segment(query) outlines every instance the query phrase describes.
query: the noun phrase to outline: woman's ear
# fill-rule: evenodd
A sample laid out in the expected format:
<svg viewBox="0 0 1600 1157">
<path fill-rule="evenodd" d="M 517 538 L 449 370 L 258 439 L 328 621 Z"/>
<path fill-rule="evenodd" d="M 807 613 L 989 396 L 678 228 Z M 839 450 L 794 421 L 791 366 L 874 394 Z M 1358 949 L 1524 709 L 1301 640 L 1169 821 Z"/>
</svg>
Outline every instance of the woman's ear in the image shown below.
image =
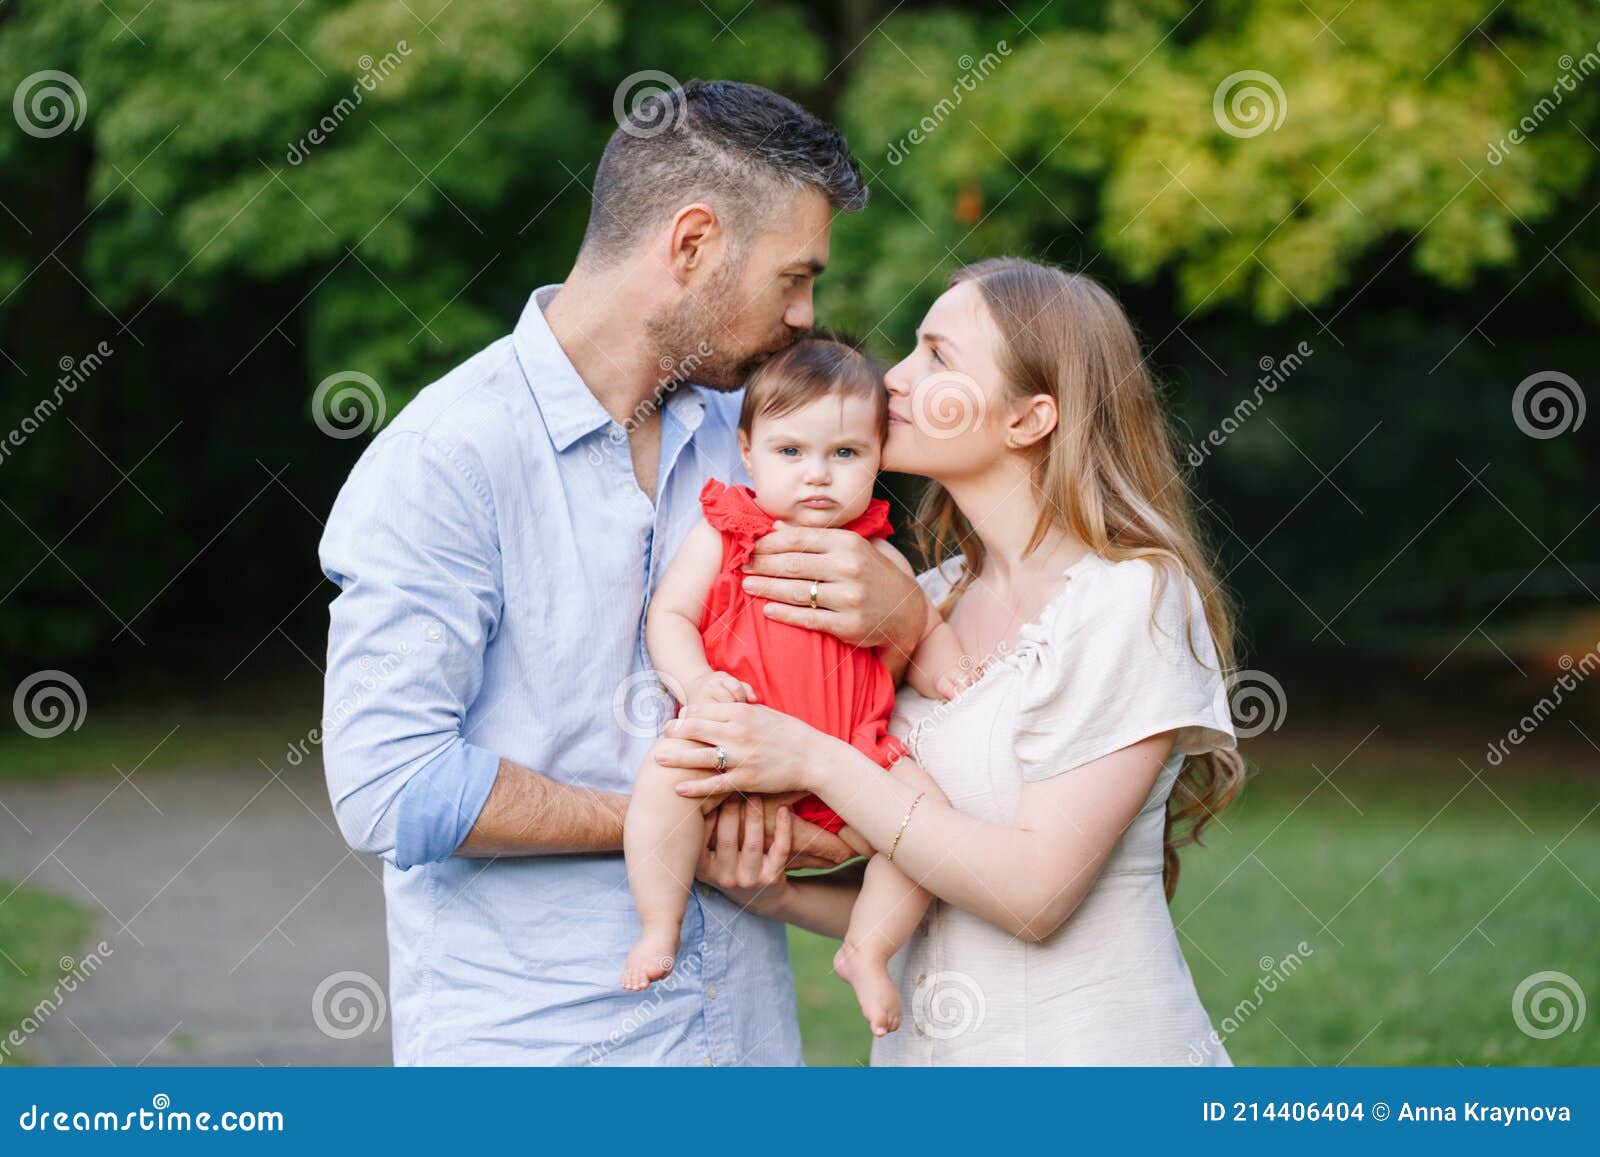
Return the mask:
<svg viewBox="0 0 1600 1157">
<path fill-rule="evenodd" d="M 1022 449 L 1032 445 L 1049 436 L 1058 425 L 1059 413 L 1054 397 L 1048 394 L 1041 393 L 1032 395 L 1017 404 L 1007 428 L 1007 448 Z"/>
</svg>

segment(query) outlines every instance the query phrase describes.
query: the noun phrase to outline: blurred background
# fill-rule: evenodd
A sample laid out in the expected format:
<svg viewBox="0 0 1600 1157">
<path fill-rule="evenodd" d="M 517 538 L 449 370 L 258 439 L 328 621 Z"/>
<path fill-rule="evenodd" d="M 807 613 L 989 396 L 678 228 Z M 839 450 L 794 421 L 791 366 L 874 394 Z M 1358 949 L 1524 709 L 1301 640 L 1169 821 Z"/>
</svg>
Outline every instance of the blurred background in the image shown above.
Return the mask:
<svg viewBox="0 0 1600 1157">
<path fill-rule="evenodd" d="M 1575 1064 L 1600 1060 L 1600 703 L 1600 421 L 1585 419 L 1600 346 L 1600 6 L 1592 0 L 1013 0 L 996 4 L 707 0 L 671 6 L 623 0 L 11 1 L 0 4 L 0 69 L 13 114 L 0 121 L 0 657 L 0 1063 L 386 1063 L 382 905 L 376 866 L 347 851 L 331 825 L 315 747 L 328 601 L 315 547 L 336 490 L 375 429 L 429 381 L 510 329 L 532 287 L 562 278 L 578 245 L 598 152 L 633 99 L 691 76 L 752 80 L 784 91 L 843 128 L 873 189 L 869 210 L 837 222 L 817 314 L 897 358 L 951 269 L 997 252 L 1037 256 L 1101 278 L 1128 304 L 1171 405 L 1175 438 L 1242 615 L 1247 651 L 1234 702 L 1253 776 L 1243 798 L 1185 858 L 1173 916 L 1203 999 L 1238 1064 Z M 811 1062 L 862 1064 L 868 1040 L 822 940 L 792 939 Z"/>
</svg>

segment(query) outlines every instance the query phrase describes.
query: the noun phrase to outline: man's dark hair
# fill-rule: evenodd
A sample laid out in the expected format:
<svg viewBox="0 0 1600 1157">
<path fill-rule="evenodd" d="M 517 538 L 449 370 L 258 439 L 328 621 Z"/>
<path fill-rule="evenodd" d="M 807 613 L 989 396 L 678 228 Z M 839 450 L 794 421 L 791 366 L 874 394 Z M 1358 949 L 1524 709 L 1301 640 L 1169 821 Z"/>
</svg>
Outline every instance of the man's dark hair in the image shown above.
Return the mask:
<svg viewBox="0 0 1600 1157">
<path fill-rule="evenodd" d="M 773 222 L 789 196 L 809 186 L 822 193 L 836 211 L 857 211 L 867 204 L 868 190 L 840 132 L 793 101 L 761 86 L 738 82 L 692 80 L 680 87 L 647 95 L 626 112 L 604 150 L 594 182 L 591 212 L 583 243 L 583 255 L 608 265 L 632 251 L 641 239 L 680 207 L 698 200 L 711 204 L 738 246 L 749 241 Z"/>
</svg>

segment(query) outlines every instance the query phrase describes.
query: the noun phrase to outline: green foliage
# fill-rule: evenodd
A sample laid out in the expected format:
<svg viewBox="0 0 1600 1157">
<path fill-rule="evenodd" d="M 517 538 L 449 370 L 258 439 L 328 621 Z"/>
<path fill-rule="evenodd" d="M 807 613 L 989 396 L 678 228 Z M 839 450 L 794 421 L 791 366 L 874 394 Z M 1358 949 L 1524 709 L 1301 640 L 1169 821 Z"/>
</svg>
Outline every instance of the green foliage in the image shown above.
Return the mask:
<svg viewBox="0 0 1600 1157">
<path fill-rule="evenodd" d="M 1555 115 L 1495 165 L 1485 155 L 1572 68 L 1559 60 L 1600 52 L 1600 21 L 1584 1 L 1507 3 L 1486 20 L 1483 4 L 1421 0 L 1345 8 L 1329 27 L 1300 0 L 1262 0 L 1209 12 L 1172 4 L 1109 3 L 1094 28 L 1077 27 L 1067 5 L 1041 11 L 1027 32 L 988 14 L 897 12 L 867 50 L 842 107 L 850 138 L 877 171 L 883 211 L 920 227 L 889 229 L 879 216 L 851 236 L 867 267 L 912 244 L 918 257 L 967 259 L 1000 251 L 1038 252 L 1061 240 L 1110 259 L 1114 275 L 1140 282 L 1170 276 L 1185 315 L 1236 304 L 1268 324 L 1359 287 L 1370 256 L 1416 238 L 1406 258 L 1421 277 L 1452 290 L 1543 253 L 1529 241 L 1533 226 L 1591 206 L 1574 199 L 1600 168 L 1600 151 L 1577 130 L 1600 123 L 1600 84 L 1576 80 Z M 1245 99 L 1231 122 L 1249 137 L 1221 131 L 1212 100 L 1222 80 L 1247 69 L 1267 73 L 1282 93 L 1255 82 L 1264 101 Z M 889 147 L 942 99 L 956 98 L 955 110 L 899 163 L 889 161 Z M 869 319 L 893 311 L 907 286 L 883 277 L 862 286 L 849 305 Z M 1556 269 L 1546 279 L 1598 319 L 1600 299 Z M 989 50 L 1001 61 L 968 87 L 966 61 Z M 1589 266 L 1600 253 L 1593 230 L 1573 248 Z M 1281 113 L 1278 129 L 1256 130 Z"/>
<path fill-rule="evenodd" d="M 1508 425 L 1509 390 L 1535 369 L 1579 370 L 1600 308 L 1600 232 L 1587 216 L 1600 198 L 1600 23 L 1585 0 L 1413 0 L 1343 7 L 1290 0 L 1110 0 L 1021 11 L 988 5 L 606 0 L 341 0 L 277 7 L 236 0 L 145 7 L 125 23 L 97 0 L 15 0 L 0 7 L 0 74 L 23 81 L 48 68 L 70 74 L 88 102 L 82 127 L 41 138 L 0 117 L 0 438 L 51 393 L 63 365 L 108 340 L 116 354 L 0 463 L 0 486 L 16 542 L 0 569 L 0 646 L 26 670 L 139 636 L 228 632 L 251 644 L 293 606 L 315 635 L 315 526 L 361 444 L 325 438 L 309 419 L 314 386 L 334 372 L 364 372 L 380 384 L 390 416 L 418 389 L 510 328 L 531 287 L 562 277 L 582 235 L 595 163 L 635 74 L 726 76 L 774 85 L 842 124 L 875 189 L 871 208 L 838 223 L 818 303 L 823 320 L 867 332 L 885 354 L 899 349 L 956 264 L 1002 251 L 1041 255 L 1106 278 L 1138 317 L 1187 437 L 1200 437 L 1252 387 L 1256 361 L 1314 336 L 1321 360 L 1275 399 L 1271 425 L 1258 421 L 1198 470 L 1197 491 L 1227 516 L 1217 534 L 1257 629 L 1307 638 L 1410 539 L 1458 485 L 1456 461 L 1495 457 L 1497 488 L 1546 543 L 1574 528 L 1592 471 L 1593 430 L 1537 444 Z M 1316 480 L 1295 444 L 1325 466 L 1342 456 L 1381 414 L 1384 426 L 1351 489 L 1386 509 L 1330 543 L 1321 496 L 1278 531 L 1272 526 Z M 1470 568 L 1509 531 L 1490 506 L 1467 537 L 1422 539 L 1388 575 L 1405 585 Z M 1249 69 L 1271 76 L 1273 110 L 1223 103 L 1248 135 L 1250 112 L 1283 110 L 1282 124 L 1251 136 L 1226 132 L 1213 106 L 1223 78 Z M 1403 607 L 1378 586 L 1349 611 L 1357 635 Z M 1398 449 L 1426 434 L 1440 462 L 1421 487 Z M 1538 563 L 1543 552 L 1515 526 L 1504 570 Z M 1471 621 L 1485 602 L 1442 591 L 1431 609 Z M 1246 550 L 1272 531 L 1276 578 Z M 1537 121 L 1522 144 L 1504 143 L 1525 116 Z M 1540 474 L 1562 488 L 1541 503 Z M 1589 557 L 1587 530 L 1566 551 Z"/>
</svg>

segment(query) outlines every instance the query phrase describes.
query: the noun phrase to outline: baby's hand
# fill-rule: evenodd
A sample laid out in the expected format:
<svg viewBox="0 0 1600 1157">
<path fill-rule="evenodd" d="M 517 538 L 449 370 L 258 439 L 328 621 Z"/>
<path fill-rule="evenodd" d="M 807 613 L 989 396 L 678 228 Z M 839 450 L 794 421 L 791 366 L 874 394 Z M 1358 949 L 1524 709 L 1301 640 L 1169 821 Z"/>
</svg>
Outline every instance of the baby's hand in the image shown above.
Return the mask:
<svg viewBox="0 0 1600 1157">
<path fill-rule="evenodd" d="M 722 671 L 711 671 L 694 682 L 688 689 L 688 703 L 697 705 L 708 703 L 752 703 L 756 701 L 753 689 L 747 684 Z"/>
<path fill-rule="evenodd" d="M 964 656 L 960 665 L 939 675 L 934 684 L 939 697 L 948 700 L 978 681 L 985 673 L 984 664 L 974 664 Z"/>
</svg>

